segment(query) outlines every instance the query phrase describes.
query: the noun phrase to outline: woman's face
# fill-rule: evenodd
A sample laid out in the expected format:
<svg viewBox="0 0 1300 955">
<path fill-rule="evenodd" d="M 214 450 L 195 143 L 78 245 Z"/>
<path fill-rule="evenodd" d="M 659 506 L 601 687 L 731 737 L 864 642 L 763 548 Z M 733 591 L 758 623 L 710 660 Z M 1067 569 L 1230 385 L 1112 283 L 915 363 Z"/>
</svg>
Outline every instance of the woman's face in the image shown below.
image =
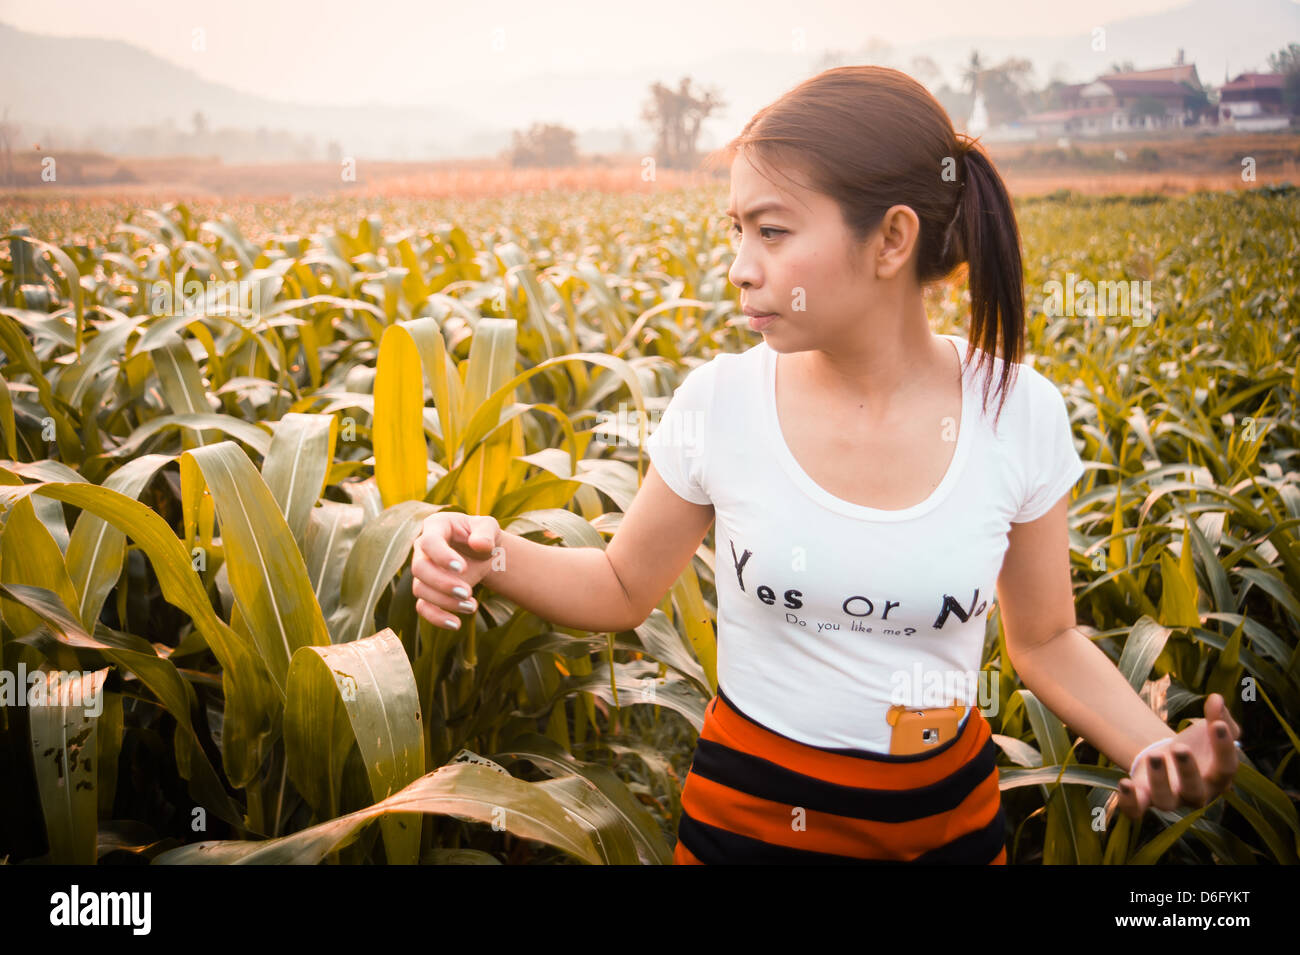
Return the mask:
<svg viewBox="0 0 1300 955">
<path fill-rule="evenodd" d="M 747 323 L 761 332 L 770 346 L 779 351 L 801 351 L 857 338 L 871 323 L 871 313 L 886 292 L 883 280 L 894 276 L 911 251 L 911 240 L 899 249 L 895 209 L 915 217 L 908 207 L 892 207 L 881 226 L 861 245 L 855 244 L 834 199 L 773 172 L 742 153 L 732 161 L 729 215 L 732 220 L 732 239 L 736 254 L 728 279 L 740 289 L 742 307 L 775 317 Z"/>
</svg>

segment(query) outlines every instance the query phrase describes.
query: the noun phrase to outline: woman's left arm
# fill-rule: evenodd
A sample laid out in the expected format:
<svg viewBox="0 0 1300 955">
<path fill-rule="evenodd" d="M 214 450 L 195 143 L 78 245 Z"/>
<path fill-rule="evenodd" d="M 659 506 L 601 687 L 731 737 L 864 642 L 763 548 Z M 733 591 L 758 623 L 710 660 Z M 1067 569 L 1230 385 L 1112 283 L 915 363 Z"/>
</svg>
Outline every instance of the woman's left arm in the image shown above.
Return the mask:
<svg viewBox="0 0 1300 955">
<path fill-rule="evenodd" d="M 1132 818 L 1139 818 L 1151 804 L 1168 811 L 1182 805 L 1203 806 L 1229 787 L 1239 761 L 1233 742 L 1241 733 L 1220 695 L 1212 694 L 1206 702 L 1206 718 L 1175 734 L 1147 705 L 1102 650 L 1078 629 L 1070 577 L 1067 515 L 1069 492 L 1050 511 L 1034 521 L 1011 525 L 1008 550 L 996 585 L 1008 653 L 1021 680 L 1051 711 L 1124 770 L 1129 770 L 1135 757 L 1150 744 L 1161 741 L 1120 785 L 1120 809 Z M 1165 755 L 1173 755 L 1172 770 Z"/>
</svg>

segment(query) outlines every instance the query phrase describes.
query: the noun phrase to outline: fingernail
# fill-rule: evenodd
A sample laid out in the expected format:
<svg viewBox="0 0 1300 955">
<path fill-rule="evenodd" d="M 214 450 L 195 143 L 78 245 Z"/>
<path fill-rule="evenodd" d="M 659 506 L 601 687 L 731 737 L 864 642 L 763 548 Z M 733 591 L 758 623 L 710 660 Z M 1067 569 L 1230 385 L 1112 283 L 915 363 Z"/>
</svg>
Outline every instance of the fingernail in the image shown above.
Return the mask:
<svg viewBox="0 0 1300 955">
<path fill-rule="evenodd" d="M 448 628 L 455 629 L 459 628 L 460 624 L 460 621 L 454 618 L 448 618 L 446 625 Z"/>
<path fill-rule="evenodd" d="M 465 598 L 469 598 L 469 592 L 464 586 L 458 586 L 453 588 L 453 594 L 460 597 Z"/>
<path fill-rule="evenodd" d="M 458 559 L 453 559 L 449 565 L 452 570 L 458 572 L 464 570 L 464 564 Z"/>
<path fill-rule="evenodd" d="M 474 610 L 474 605 L 473 601 L 467 600 L 462 600 L 459 605 L 460 609 L 467 612 Z"/>
</svg>

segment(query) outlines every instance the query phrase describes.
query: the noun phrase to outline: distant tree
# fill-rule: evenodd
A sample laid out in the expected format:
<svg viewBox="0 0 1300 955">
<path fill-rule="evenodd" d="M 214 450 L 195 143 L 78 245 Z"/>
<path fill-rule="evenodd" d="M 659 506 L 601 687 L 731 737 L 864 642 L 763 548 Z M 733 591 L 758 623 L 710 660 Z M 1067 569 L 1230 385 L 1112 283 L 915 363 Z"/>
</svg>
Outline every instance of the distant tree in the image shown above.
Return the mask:
<svg viewBox="0 0 1300 955">
<path fill-rule="evenodd" d="M 726 105 L 714 91 L 695 92 L 691 88 L 691 78 L 684 77 L 675 91 L 657 81 L 651 88 L 651 101 L 643 108 L 642 119 L 651 125 L 656 135 L 655 152 L 659 163 L 669 168 L 693 168 L 698 164 L 699 156 L 697 146 L 701 124 L 713 111 Z"/>
<path fill-rule="evenodd" d="M 208 124 L 205 116 L 202 111 L 195 111 L 192 117 L 192 121 L 195 137 L 201 137 L 206 133 Z"/>
<path fill-rule="evenodd" d="M 1044 89 L 1039 92 L 1037 105 L 1040 110 L 1058 110 L 1064 108 L 1064 90 L 1069 84 L 1058 78 L 1053 78 Z"/>
<path fill-rule="evenodd" d="M 1268 55 L 1269 70 L 1276 73 L 1291 73 L 1300 70 L 1300 43 L 1292 42 L 1284 49 Z"/>
<path fill-rule="evenodd" d="M 1135 72 L 1136 68 L 1132 60 L 1112 62 L 1110 69 L 1111 73 L 1128 73 Z"/>
<path fill-rule="evenodd" d="M 560 125 L 535 123 L 526 133 L 514 132 L 512 136 L 512 144 L 506 156 L 513 167 L 553 167 L 573 165 L 577 162 L 576 132 Z"/>
<path fill-rule="evenodd" d="M 961 74 L 962 80 L 972 102 L 982 92 L 990 126 L 1011 122 L 1026 114 L 1038 101 L 1031 82 L 1032 64 L 1028 59 L 1010 58 L 996 66 L 988 66 L 977 50 L 973 50 Z"/>
<path fill-rule="evenodd" d="M 1068 78 L 1070 71 L 1069 65 L 1062 61 L 1054 61 L 1049 72 L 1049 87 L 1060 85 L 1061 86 L 1070 84 Z"/>
<path fill-rule="evenodd" d="M 980 89 L 980 80 L 985 68 L 984 64 L 977 50 L 972 50 L 970 57 L 961 74 L 962 81 L 967 91 L 973 99 Z"/>
<path fill-rule="evenodd" d="M 1287 113 L 1294 114 L 1300 112 L 1300 43 L 1291 42 L 1285 49 L 1269 55 L 1268 60 L 1270 71 L 1284 75 L 1283 94 L 1283 103 Z"/>
<path fill-rule="evenodd" d="M 1188 93 L 1185 105 L 1188 120 L 1192 121 L 1210 109 L 1209 91 L 1204 88 Z"/>
<path fill-rule="evenodd" d="M 1032 63 L 1028 59 L 1010 58 L 999 65 L 986 70 L 981 81 L 990 124 L 994 125 L 1011 122 L 1025 115 L 1034 101 L 1035 95 L 1031 80 L 1033 69 Z"/>
</svg>

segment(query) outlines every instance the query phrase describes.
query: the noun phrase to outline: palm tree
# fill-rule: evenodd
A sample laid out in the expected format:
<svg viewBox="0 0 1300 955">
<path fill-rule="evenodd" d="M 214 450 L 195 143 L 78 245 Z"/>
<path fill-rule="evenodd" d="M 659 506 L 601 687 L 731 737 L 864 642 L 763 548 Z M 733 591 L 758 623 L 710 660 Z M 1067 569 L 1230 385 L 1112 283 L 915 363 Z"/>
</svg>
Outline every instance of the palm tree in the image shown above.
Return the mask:
<svg viewBox="0 0 1300 955">
<path fill-rule="evenodd" d="M 972 97 L 977 93 L 982 75 L 985 68 L 977 50 L 972 50 L 969 61 L 962 74 L 962 79 Z"/>
</svg>

